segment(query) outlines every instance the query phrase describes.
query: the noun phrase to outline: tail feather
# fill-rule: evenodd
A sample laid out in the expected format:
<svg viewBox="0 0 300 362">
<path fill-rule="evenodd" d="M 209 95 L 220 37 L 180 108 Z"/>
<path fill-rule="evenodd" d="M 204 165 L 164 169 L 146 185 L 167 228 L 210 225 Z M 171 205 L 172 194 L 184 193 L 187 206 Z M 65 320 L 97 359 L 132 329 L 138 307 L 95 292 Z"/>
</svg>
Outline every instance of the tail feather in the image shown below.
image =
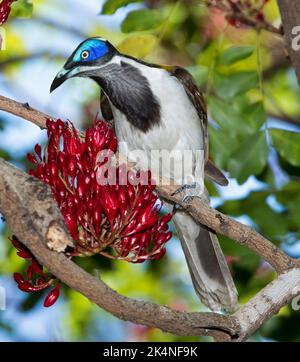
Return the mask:
<svg viewBox="0 0 300 362">
<path fill-rule="evenodd" d="M 221 249 L 216 235 L 211 231 L 202 226 L 198 225 L 191 217 L 184 213 L 179 212 L 175 214 L 174 219 L 175 226 L 179 236 L 189 269 L 195 290 L 201 301 L 213 311 L 218 311 L 225 309 L 229 311 L 234 311 L 237 307 L 237 291 L 224 256 Z"/>
<path fill-rule="evenodd" d="M 226 177 L 219 168 L 218 168 L 209 160 L 208 159 L 205 165 L 205 177 L 214 182 L 222 186 L 226 186 L 228 185 L 228 181 Z"/>
</svg>

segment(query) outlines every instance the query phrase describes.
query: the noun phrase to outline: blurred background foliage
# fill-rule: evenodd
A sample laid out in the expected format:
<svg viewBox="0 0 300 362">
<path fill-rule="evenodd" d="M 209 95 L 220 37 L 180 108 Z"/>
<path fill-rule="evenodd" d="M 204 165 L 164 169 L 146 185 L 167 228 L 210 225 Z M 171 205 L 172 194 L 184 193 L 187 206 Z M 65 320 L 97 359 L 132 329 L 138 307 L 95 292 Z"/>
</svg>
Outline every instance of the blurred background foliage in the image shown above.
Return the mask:
<svg viewBox="0 0 300 362">
<path fill-rule="evenodd" d="M 282 38 L 274 33 L 246 28 L 236 28 L 228 24 L 222 12 L 208 7 L 200 0 L 143 0 L 64 0 L 19 0 L 14 6 L 11 18 L 6 25 L 6 50 L 0 53 L 0 76 L 1 94 L 26 102 L 43 111 L 66 120 L 70 119 L 79 127 L 84 128 L 91 123 L 99 109 L 99 89 L 91 82 L 74 79 L 50 96 L 49 87 L 54 76 L 78 43 L 88 37 L 97 35 L 107 38 L 123 52 L 152 62 L 182 65 L 190 71 L 205 94 L 210 118 L 210 155 L 216 164 L 229 173 L 230 185 L 225 189 L 209 184 L 213 206 L 239 220 L 250 225 L 294 257 L 300 257 L 300 94 L 295 75 L 287 59 Z M 75 291 L 65 288 L 60 302 L 48 310 L 43 309 L 41 294 L 27 295 L 19 291 L 12 280 L 12 272 L 24 269 L 23 262 L 17 257 L 8 240 L 10 232 L 3 221 L 0 227 L 0 284 L 7 288 L 7 310 L 0 313 L 0 341 L 49 341 L 54 340 L 77 341 L 167 341 L 200 340 L 192 337 L 185 338 L 163 333 L 157 330 L 120 321 L 96 307 Z M 121 293 L 170 306 L 177 309 L 194 311 L 205 310 L 194 294 L 178 240 L 174 237 L 169 243 L 167 255 L 162 260 L 139 265 L 110 261 L 98 256 L 76 261 L 91 273 L 99 273 L 104 281 Z M 275 277 L 273 270 L 255 254 L 225 237 L 220 237 L 239 291 L 240 302 L 244 303 Z M 38 142 L 45 142 L 45 132 L 17 118 L 1 113 L 0 118 L 0 156 L 25 169 L 27 165 L 24 155 Z M 286 306 L 253 336 L 252 340 L 300 341 L 300 313 Z M 276 26 L 281 25 L 276 0 L 270 0 L 264 8 L 265 19 Z"/>
</svg>

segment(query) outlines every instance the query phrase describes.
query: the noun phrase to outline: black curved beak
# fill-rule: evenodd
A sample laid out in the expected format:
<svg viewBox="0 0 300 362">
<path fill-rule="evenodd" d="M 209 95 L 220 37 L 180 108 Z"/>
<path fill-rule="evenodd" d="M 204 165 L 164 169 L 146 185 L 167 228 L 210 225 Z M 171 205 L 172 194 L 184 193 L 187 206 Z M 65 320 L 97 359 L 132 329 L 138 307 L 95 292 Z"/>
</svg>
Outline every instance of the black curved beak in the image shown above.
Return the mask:
<svg viewBox="0 0 300 362">
<path fill-rule="evenodd" d="M 61 85 L 68 79 L 70 78 L 70 71 L 63 68 L 57 75 L 53 81 L 50 88 L 50 93 L 51 93 Z"/>
</svg>

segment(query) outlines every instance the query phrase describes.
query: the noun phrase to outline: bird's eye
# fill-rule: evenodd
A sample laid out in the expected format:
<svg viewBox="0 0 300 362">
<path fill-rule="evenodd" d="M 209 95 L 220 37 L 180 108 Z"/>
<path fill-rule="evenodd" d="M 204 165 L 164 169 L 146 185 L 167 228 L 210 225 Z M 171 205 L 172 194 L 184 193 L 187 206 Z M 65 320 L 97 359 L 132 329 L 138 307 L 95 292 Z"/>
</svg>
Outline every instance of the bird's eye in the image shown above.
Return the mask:
<svg viewBox="0 0 300 362">
<path fill-rule="evenodd" d="M 81 55 L 81 59 L 85 60 L 88 59 L 89 55 L 90 55 L 89 51 L 85 50 L 83 51 L 82 51 Z"/>
</svg>

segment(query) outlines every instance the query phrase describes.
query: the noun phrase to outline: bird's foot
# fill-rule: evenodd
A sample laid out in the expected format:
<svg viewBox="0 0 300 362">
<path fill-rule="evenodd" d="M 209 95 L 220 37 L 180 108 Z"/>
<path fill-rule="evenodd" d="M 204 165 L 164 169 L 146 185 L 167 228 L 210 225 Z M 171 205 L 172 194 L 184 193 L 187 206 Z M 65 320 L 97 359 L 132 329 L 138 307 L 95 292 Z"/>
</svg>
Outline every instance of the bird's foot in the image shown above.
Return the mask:
<svg viewBox="0 0 300 362">
<path fill-rule="evenodd" d="M 190 184 L 186 184 L 180 187 L 174 192 L 173 192 L 171 196 L 173 196 L 179 194 L 183 194 L 182 203 L 191 203 L 193 199 L 193 198 L 197 197 L 201 199 L 203 198 L 203 188 L 198 182 L 194 182 Z"/>
</svg>

